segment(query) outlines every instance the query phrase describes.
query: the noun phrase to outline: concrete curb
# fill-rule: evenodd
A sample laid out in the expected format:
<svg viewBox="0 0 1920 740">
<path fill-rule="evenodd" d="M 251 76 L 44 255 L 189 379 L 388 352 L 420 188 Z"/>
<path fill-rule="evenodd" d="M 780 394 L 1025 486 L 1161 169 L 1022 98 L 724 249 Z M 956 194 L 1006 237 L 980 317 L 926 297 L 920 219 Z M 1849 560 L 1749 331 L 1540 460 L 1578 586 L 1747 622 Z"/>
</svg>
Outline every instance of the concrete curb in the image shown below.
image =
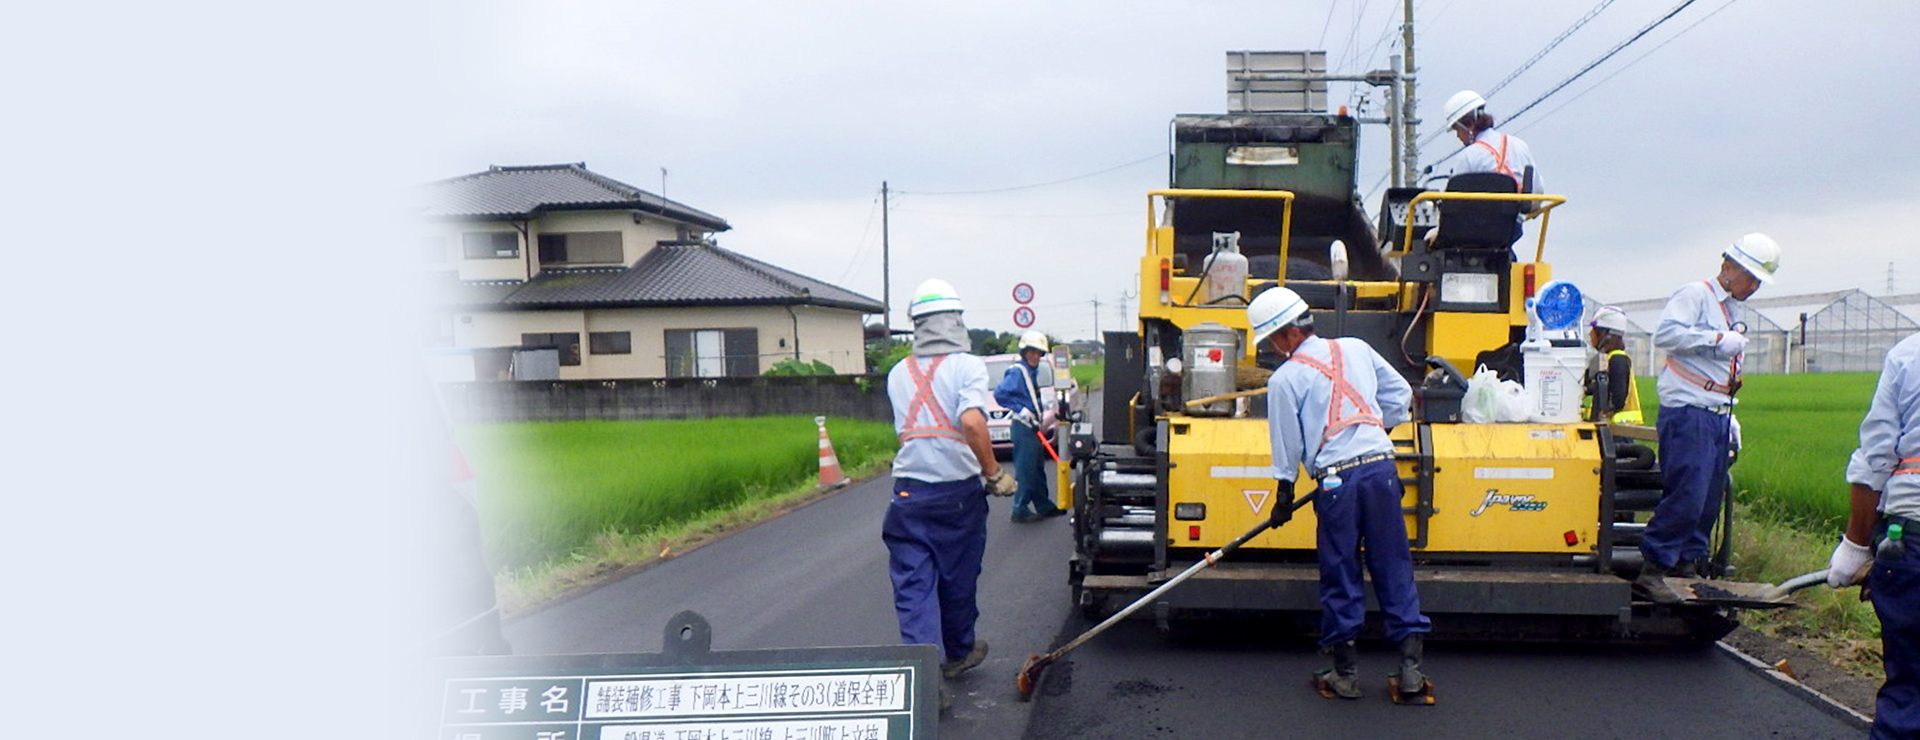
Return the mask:
<svg viewBox="0 0 1920 740">
<path fill-rule="evenodd" d="M 1864 732 L 1872 727 L 1873 719 L 1841 703 L 1821 692 L 1778 670 L 1763 661 L 1748 654 L 1724 641 L 1717 641 L 1716 646 L 1755 672 L 1779 683 L 1800 696 L 1810 704 L 1835 717 L 1854 724 Z"/>
</svg>

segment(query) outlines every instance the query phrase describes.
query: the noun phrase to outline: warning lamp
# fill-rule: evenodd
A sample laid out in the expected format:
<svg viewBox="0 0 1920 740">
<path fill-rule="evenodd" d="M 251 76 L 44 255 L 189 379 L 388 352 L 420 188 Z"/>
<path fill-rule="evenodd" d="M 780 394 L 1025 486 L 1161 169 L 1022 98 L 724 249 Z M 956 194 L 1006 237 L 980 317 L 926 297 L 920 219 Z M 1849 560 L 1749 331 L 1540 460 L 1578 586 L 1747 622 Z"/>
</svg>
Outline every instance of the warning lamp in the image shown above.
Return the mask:
<svg viewBox="0 0 1920 740">
<path fill-rule="evenodd" d="M 1188 539 L 1191 541 L 1197 541 L 1200 537 L 1200 525 L 1190 525 L 1188 531 Z"/>
<path fill-rule="evenodd" d="M 1575 546 L 1579 543 L 1579 538 L 1576 532 L 1572 530 L 1564 532 L 1563 537 L 1566 545 L 1570 547 Z"/>
<path fill-rule="evenodd" d="M 1533 298 L 1536 294 L 1536 264 L 1529 263 L 1523 266 L 1523 296 L 1527 298 Z"/>
<path fill-rule="evenodd" d="M 1170 303 L 1171 261 L 1169 258 L 1162 258 L 1159 264 L 1160 302 L 1166 304 Z"/>
</svg>

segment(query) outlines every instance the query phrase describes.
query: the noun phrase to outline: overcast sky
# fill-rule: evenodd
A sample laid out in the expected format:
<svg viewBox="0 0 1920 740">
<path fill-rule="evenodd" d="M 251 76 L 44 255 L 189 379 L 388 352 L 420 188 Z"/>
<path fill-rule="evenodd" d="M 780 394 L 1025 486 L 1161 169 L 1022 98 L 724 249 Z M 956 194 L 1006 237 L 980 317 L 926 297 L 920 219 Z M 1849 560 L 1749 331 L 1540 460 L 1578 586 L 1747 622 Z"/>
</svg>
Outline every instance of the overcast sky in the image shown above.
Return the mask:
<svg viewBox="0 0 1920 740">
<path fill-rule="evenodd" d="M 1400 2 L 968 2 L 585 2 L 468 5 L 438 28 L 435 147 L 418 180 L 460 175 L 494 164 L 574 163 L 722 216 L 733 225 L 721 245 L 878 298 L 882 296 L 879 186 L 890 182 L 893 304 L 924 277 L 946 277 L 963 293 L 973 326 L 1012 330 L 1010 288 L 1018 281 L 1035 285 L 1038 326 L 1060 337 L 1091 337 L 1098 298 L 1101 329 L 1125 326 L 1119 304 L 1135 280 L 1148 189 L 1166 186 L 1167 123 L 1174 114 L 1224 112 L 1225 51 L 1323 49 L 1337 74 L 1382 68 L 1399 49 Z M 1920 194 L 1909 114 L 1920 51 L 1906 36 L 1920 25 L 1920 4 L 1882 2 L 1867 10 L 1784 0 L 1700 0 L 1503 129 L 1529 140 L 1549 189 L 1570 199 L 1553 217 L 1548 253 L 1557 273 L 1605 301 L 1653 297 L 1714 270 L 1722 246 L 1745 231 L 1767 231 L 1784 246 L 1779 294 L 1857 287 L 1884 294 L 1890 266 L 1896 292 L 1920 292 L 1920 265 L 1902 217 Z M 1423 137 L 1434 130 L 1444 98 L 1462 87 L 1489 91 L 1597 5 L 1585 3 L 1416 0 L 1416 44 Z M 1676 6 L 1674 0 L 1617 0 L 1490 99 L 1490 113 L 1504 119 Z M 1374 208 L 1387 165 L 1386 128 L 1364 126 L 1360 186 Z M 1380 95 L 1335 83 L 1330 100 L 1380 105 Z M 1421 151 L 1426 164 L 1459 146 L 1442 136 Z"/>
</svg>

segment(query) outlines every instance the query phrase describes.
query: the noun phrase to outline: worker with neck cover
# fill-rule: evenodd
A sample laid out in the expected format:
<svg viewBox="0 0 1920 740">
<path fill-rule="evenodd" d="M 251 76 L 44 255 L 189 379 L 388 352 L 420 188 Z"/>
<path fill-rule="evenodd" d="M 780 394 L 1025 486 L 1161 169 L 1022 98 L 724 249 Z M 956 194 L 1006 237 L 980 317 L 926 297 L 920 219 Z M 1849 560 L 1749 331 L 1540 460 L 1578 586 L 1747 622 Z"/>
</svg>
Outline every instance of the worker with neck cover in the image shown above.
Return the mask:
<svg viewBox="0 0 1920 740">
<path fill-rule="evenodd" d="M 1635 382 L 1632 357 L 1625 351 L 1626 316 L 1620 309 L 1612 306 L 1604 306 L 1597 310 L 1590 324 L 1589 345 L 1599 353 L 1594 365 L 1589 368 L 1586 381 L 1590 405 L 1588 420 L 1625 424 L 1642 424 L 1643 420 Z"/>
<path fill-rule="evenodd" d="M 931 644 L 943 648 L 943 677 L 950 679 L 984 661 L 989 646 L 974 633 L 979 612 L 975 595 L 986 543 L 987 495 L 1013 495 L 1017 483 L 994 459 L 986 419 L 989 385 L 985 363 L 971 352 L 959 297 L 950 284 L 938 279 L 924 281 L 916 290 L 908 311 L 914 323 L 913 351 L 888 373 L 887 388 L 900 446 L 892 465 L 893 493 L 882 525 L 902 644 Z M 948 701 L 944 686 L 941 693 L 943 709 Z"/>
<path fill-rule="evenodd" d="M 1319 645 L 1332 657 L 1332 668 L 1319 674 L 1315 684 L 1326 697 L 1359 698 L 1357 637 L 1365 618 L 1366 598 L 1362 569 L 1370 576 L 1389 639 L 1398 644 L 1401 660 L 1391 699 L 1430 704 L 1431 687 L 1422 670 L 1424 636 L 1432 626 L 1420 609 L 1402 506 L 1404 493 L 1387 430 L 1410 419 L 1411 388 L 1407 381 L 1362 339 L 1318 337 L 1305 301 L 1291 289 L 1275 286 L 1256 297 L 1246 309 L 1255 345 L 1264 343 L 1284 359 L 1268 381 L 1268 423 L 1277 490 L 1268 518 L 1277 525 L 1291 518 L 1295 481 L 1302 467 L 1319 483 L 1313 508 L 1318 521 L 1319 599 L 1322 611 Z"/>
</svg>

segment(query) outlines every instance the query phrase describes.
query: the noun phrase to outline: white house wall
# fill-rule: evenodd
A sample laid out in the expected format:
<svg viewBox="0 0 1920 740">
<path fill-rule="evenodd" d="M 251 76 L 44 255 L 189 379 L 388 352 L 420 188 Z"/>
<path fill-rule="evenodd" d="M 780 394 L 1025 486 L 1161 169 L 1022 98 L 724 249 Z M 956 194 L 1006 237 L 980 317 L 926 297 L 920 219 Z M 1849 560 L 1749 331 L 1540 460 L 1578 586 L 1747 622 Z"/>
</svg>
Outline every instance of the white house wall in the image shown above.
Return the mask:
<svg viewBox="0 0 1920 740">
<path fill-rule="evenodd" d="M 539 235 L 544 234 L 618 231 L 621 235 L 622 265 L 635 264 L 660 242 L 681 239 L 684 224 L 648 215 L 640 215 L 637 223 L 634 213 L 625 210 L 550 213 L 527 223 L 528 233 L 523 236 L 511 222 L 452 222 L 429 226 L 424 235 L 442 235 L 446 260 L 437 265 L 457 265 L 460 281 L 486 281 L 525 280 L 539 272 L 538 253 Z M 520 255 L 513 258 L 485 258 L 469 259 L 464 256 L 463 234 L 477 232 L 514 234 L 520 247 Z M 438 266 L 429 260 L 428 266 Z"/>
<path fill-rule="evenodd" d="M 638 308 L 561 311 L 477 312 L 457 315 L 453 322 L 455 347 L 519 347 L 523 333 L 567 332 L 581 335 L 581 365 L 560 367 L 561 380 L 665 377 L 665 337 L 667 330 L 756 329 L 760 374 L 795 354 L 795 323 L 799 327 L 798 348 L 802 361 L 821 360 L 840 374 L 865 373 L 862 314 L 854 311 L 795 306 L 791 315 L 784 306 L 743 306 L 739 307 Z M 631 354 L 592 354 L 590 332 L 630 332 Z"/>
</svg>

